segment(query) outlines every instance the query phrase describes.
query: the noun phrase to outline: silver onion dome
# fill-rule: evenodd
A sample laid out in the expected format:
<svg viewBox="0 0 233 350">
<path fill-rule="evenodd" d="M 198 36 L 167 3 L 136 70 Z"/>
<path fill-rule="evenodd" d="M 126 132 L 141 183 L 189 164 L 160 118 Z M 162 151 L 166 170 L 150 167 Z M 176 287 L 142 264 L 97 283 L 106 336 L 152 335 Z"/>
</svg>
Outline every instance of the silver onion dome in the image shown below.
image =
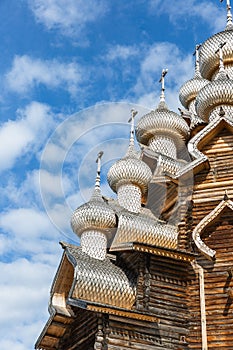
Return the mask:
<svg viewBox="0 0 233 350">
<path fill-rule="evenodd" d="M 148 165 L 140 159 L 136 152 L 132 150 L 129 150 L 124 158 L 119 160 L 113 164 L 108 173 L 107 179 L 110 186 L 115 193 L 121 185 L 130 183 L 138 186 L 141 190 L 142 194 L 147 193 L 148 185 L 152 177 L 152 172 Z"/>
<path fill-rule="evenodd" d="M 125 156 L 121 159 L 114 163 L 109 170 L 107 177 L 108 182 L 113 191 L 116 192 L 119 187 L 124 184 L 132 184 L 137 186 L 140 188 L 143 195 L 147 192 L 148 187 L 148 183 L 149 183 L 152 177 L 152 173 L 150 168 L 145 162 L 140 159 L 140 155 L 136 151 L 134 147 L 134 118 L 137 113 L 132 109 L 132 118 L 129 120 L 132 121 L 131 128 L 130 144 L 127 152 Z"/>
<path fill-rule="evenodd" d="M 148 145 L 149 141 L 156 136 L 160 136 L 162 135 L 170 137 L 176 142 L 176 146 L 183 145 L 183 141 L 185 141 L 189 134 L 189 128 L 187 124 L 184 119 L 174 112 L 169 110 L 166 104 L 165 99 L 165 77 L 168 71 L 167 69 L 163 69 L 159 82 L 161 83 L 161 90 L 160 101 L 158 107 L 142 117 L 139 121 L 136 128 L 136 136 L 139 143 L 146 145 Z"/>
<path fill-rule="evenodd" d="M 225 30 L 221 32 L 214 35 L 205 41 L 201 48 L 200 53 L 200 71 L 203 77 L 207 79 L 212 80 L 213 77 L 218 70 L 219 58 L 215 50 L 221 43 L 226 43 L 223 49 L 224 63 L 228 71 L 228 67 L 230 72 L 232 71 L 233 63 L 233 50 L 232 46 L 233 36 L 233 26 L 231 9 L 230 0 L 227 0 L 227 24 Z"/>
<path fill-rule="evenodd" d="M 199 62 L 199 50 L 201 46 L 202 45 L 196 45 L 195 56 L 196 56 L 195 67 L 195 73 L 194 77 L 183 84 L 180 89 L 179 96 L 180 101 L 185 108 L 188 109 L 190 105 L 191 102 L 194 101 L 198 93 L 205 85 L 209 83 L 209 81 L 208 80 L 203 78 L 200 73 Z"/>
<path fill-rule="evenodd" d="M 156 135 L 164 134 L 176 139 L 178 141 L 180 138 L 182 141 L 186 141 L 189 135 L 189 128 L 187 124 L 182 117 L 181 117 L 176 113 L 169 110 L 165 105 L 159 104 L 158 108 L 150 112 L 142 117 L 139 121 L 136 128 L 136 136 L 138 141 L 142 144 L 147 145 L 149 140 Z"/>
<path fill-rule="evenodd" d="M 217 107 L 221 107 L 225 106 L 225 108 L 232 111 L 233 101 L 233 80 L 229 79 L 229 78 L 224 68 L 223 57 L 223 52 L 225 45 L 226 47 L 226 42 L 219 44 L 218 49 L 214 52 L 219 55 L 219 71 L 214 81 L 211 82 L 201 89 L 196 99 L 196 109 L 198 116 L 202 118 L 203 120 L 208 121 L 210 116 L 211 115 L 212 118 Z"/>
<path fill-rule="evenodd" d="M 114 211 L 107 204 L 103 199 L 101 194 L 100 187 L 100 166 L 98 165 L 95 188 L 93 192 L 92 196 L 88 202 L 82 205 L 76 209 L 72 215 L 71 220 L 71 226 L 74 232 L 79 236 L 85 231 L 91 229 L 96 229 L 105 230 L 110 229 L 116 226 L 116 217 Z M 101 157 L 103 153 L 101 151 L 97 160 Z"/>
<path fill-rule="evenodd" d="M 202 118 L 204 121 L 208 122 L 210 114 L 216 107 L 224 106 L 225 105 L 228 110 L 233 104 L 233 80 L 227 79 L 219 79 L 209 83 L 203 88 L 199 93 L 196 99 L 196 109 L 198 116 Z"/>
<path fill-rule="evenodd" d="M 188 108 L 190 104 L 196 97 L 198 93 L 203 87 L 209 83 L 209 81 L 208 80 L 201 77 L 201 76 L 199 77 L 195 77 L 190 80 L 189 80 L 181 86 L 179 96 L 180 101 L 185 108 Z"/>
<path fill-rule="evenodd" d="M 226 30 L 216 34 L 205 41 L 202 45 L 200 52 L 200 71 L 203 77 L 207 79 L 211 80 L 214 75 L 218 70 L 219 64 L 219 55 L 215 52 L 220 43 L 227 42 L 223 49 L 224 63 L 226 67 L 233 67 L 233 48 L 232 44 L 233 40 L 233 26 L 230 30 Z"/>
</svg>

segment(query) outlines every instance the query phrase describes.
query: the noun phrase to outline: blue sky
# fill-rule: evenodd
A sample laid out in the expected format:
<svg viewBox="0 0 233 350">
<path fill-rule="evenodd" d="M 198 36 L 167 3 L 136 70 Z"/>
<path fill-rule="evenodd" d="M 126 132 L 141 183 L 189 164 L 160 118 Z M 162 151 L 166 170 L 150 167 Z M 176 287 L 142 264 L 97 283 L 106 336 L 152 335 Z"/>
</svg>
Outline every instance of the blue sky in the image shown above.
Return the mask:
<svg viewBox="0 0 233 350">
<path fill-rule="evenodd" d="M 170 108 L 177 111 L 179 86 L 186 80 L 192 77 L 194 72 L 193 52 L 196 44 L 202 42 L 214 33 L 225 28 L 226 16 L 225 5 L 216 0 L 209 1 L 195 0 L 137 0 L 131 1 L 80 0 L 0 0 L 0 48 L 1 56 L 0 75 L 1 101 L 0 140 L 1 211 L 0 218 L 0 298 L 1 302 L 0 325 L 0 350 L 31 350 L 48 316 L 47 307 L 50 286 L 61 255 L 61 250 L 58 241 L 63 240 L 78 243 L 77 239 L 70 229 L 69 220 L 72 210 L 90 197 L 90 187 L 94 182 L 96 153 L 104 149 L 103 178 L 114 159 L 123 155 L 127 148 L 129 129 L 127 122 L 131 107 L 137 108 L 139 117 L 149 109 L 156 107 L 159 97 L 159 79 L 162 67 L 170 69 L 166 81 L 166 99 Z M 102 192 L 109 196 L 113 195 L 103 179 Z"/>
</svg>

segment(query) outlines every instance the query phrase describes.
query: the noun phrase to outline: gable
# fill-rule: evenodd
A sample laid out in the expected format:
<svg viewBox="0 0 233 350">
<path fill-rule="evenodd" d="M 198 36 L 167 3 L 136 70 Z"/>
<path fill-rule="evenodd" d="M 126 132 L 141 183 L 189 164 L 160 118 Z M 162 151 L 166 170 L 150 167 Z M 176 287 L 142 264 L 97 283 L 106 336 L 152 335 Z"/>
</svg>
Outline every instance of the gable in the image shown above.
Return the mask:
<svg viewBox="0 0 233 350">
<path fill-rule="evenodd" d="M 229 237 L 233 240 L 233 236 L 232 232 L 231 227 L 233 228 L 233 217 L 232 213 L 233 209 L 233 201 L 225 199 L 219 203 L 210 213 L 203 218 L 195 228 L 193 232 L 193 239 L 197 247 L 203 254 L 209 258 L 214 258 L 216 253 L 214 241 L 211 241 L 211 246 L 209 246 L 209 237 L 215 237 L 217 233 L 222 230 L 225 234 L 228 233 Z M 222 238 L 221 236 L 220 241 L 223 241 L 224 248 L 228 248 L 227 241 Z M 203 235 L 205 235 L 205 240 L 202 239 Z M 228 223 L 225 227 L 225 221 Z M 218 239 L 219 242 L 219 236 Z"/>
</svg>

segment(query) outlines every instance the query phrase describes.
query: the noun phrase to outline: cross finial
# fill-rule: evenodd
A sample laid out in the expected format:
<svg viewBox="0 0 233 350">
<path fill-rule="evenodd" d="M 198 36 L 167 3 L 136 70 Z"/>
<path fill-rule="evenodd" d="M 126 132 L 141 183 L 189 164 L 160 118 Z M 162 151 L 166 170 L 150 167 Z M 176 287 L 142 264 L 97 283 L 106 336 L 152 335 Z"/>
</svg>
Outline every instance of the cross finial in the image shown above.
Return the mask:
<svg viewBox="0 0 233 350">
<path fill-rule="evenodd" d="M 100 179 L 101 163 L 101 159 L 103 155 L 103 151 L 100 151 L 98 154 L 96 161 L 97 165 L 97 171 L 95 185 L 95 189 L 100 189 Z"/>
<path fill-rule="evenodd" d="M 220 61 L 219 66 L 219 73 L 225 72 L 224 71 L 224 67 L 223 56 L 223 47 L 225 46 L 226 42 L 222 42 L 224 43 L 220 43 L 217 50 L 216 49 L 215 53 L 219 53 L 219 57 Z"/>
<path fill-rule="evenodd" d="M 165 102 L 165 77 L 168 72 L 168 69 L 163 69 L 161 75 L 161 77 L 159 81 L 161 84 L 161 89 L 160 102 Z"/>
<path fill-rule="evenodd" d="M 226 28 L 228 28 L 230 25 L 232 28 L 233 24 L 232 20 L 231 5 L 230 0 L 226 0 L 227 6 L 227 24 Z M 223 2 L 223 0 L 220 0 L 220 2 Z"/>
<path fill-rule="evenodd" d="M 130 146 L 134 146 L 134 119 L 138 112 L 138 111 L 133 110 L 135 109 L 131 109 L 131 116 L 129 120 L 128 119 L 129 124 L 131 122 L 130 140 Z"/>
<path fill-rule="evenodd" d="M 201 46 L 201 44 L 197 44 L 195 48 L 195 53 L 194 51 L 193 56 L 195 56 L 195 74 L 196 76 L 200 76 L 199 63 L 199 50 Z"/>
</svg>

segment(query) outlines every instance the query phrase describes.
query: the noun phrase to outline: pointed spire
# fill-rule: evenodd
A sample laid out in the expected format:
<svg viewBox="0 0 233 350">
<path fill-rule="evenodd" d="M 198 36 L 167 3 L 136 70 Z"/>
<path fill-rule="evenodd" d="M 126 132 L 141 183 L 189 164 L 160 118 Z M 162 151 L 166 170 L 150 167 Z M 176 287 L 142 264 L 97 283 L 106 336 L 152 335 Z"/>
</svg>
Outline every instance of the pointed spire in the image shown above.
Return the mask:
<svg viewBox="0 0 233 350">
<path fill-rule="evenodd" d="M 230 0 L 226 0 L 227 6 L 227 22 L 226 29 L 233 28 L 233 23 L 232 18 L 231 7 Z M 220 2 L 223 2 L 223 0 L 220 0 Z"/>
<path fill-rule="evenodd" d="M 202 78 L 201 75 L 199 65 L 199 50 L 201 46 L 201 44 L 197 44 L 199 45 L 196 45 L 195 49 L 195 53 L 194 51 L 193 56 L 195 56 L 195 77 L 198 77 Z"/>
</svg>

